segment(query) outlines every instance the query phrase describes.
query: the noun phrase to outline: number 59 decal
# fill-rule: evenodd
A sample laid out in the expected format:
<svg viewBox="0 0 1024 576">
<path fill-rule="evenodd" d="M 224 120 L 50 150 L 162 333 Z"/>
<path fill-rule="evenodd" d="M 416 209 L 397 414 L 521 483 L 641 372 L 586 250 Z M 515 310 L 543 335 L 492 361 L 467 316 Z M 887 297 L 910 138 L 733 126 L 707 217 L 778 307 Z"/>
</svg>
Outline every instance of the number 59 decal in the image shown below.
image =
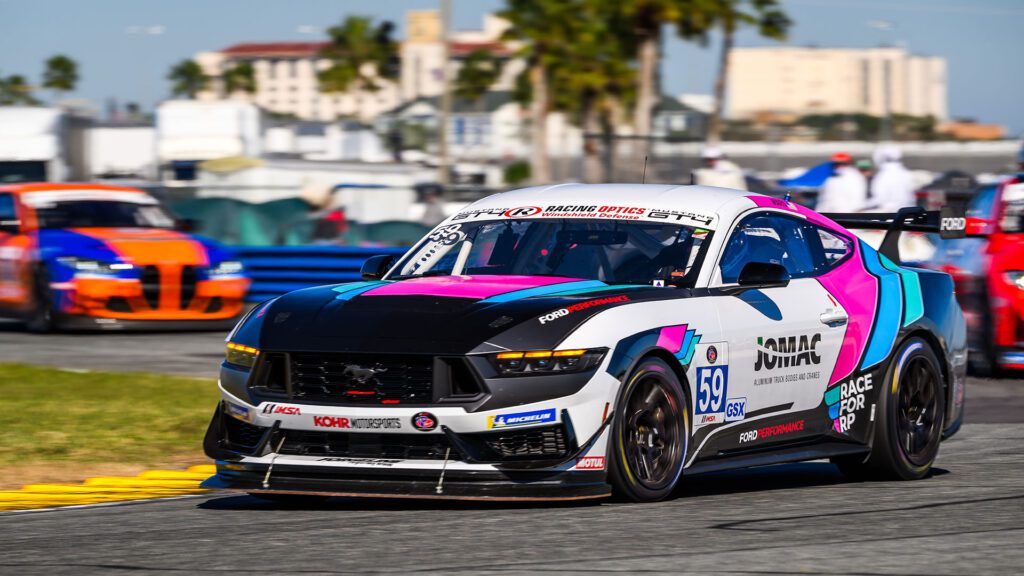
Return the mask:
<svg viewBox="0 0 1024 576">
<path fill-rule="evenodd" d="M 723 366 L 698 367 L 696 373 L 697 384 L 695 408 L 695 414 L 712 414 L 724 411 L 727 391 L 728 366 Z"/>
</svg>

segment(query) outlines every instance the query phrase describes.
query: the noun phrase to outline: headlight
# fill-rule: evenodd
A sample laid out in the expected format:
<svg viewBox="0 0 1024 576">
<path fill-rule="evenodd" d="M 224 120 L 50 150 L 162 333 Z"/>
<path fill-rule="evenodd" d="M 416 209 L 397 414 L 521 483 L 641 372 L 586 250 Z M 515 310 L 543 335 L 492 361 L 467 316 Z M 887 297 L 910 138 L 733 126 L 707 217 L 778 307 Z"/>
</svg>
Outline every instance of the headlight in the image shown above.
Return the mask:
<svg viewBox="0 0 1024 576">
<path fill-rule="evenodd" d="M 605 349 L 577 349 L 573 350 L 539 351 L 514 351 L 498 353 L 491 357 L 492 363 L 501 375 L 509 376 L 518 375 L 536 375 L 583 371 L 599 364 L 605 353 Z"/>
<path fill-rule="evenodd" d="M 60 257 L 56 260 L 61 264 L 75 270 L 76 274 L 116 275 L 121 271 L 133 269 L 133 265 L 128 263 L 106 262 L 92 259 L 88 259 L 73 257 Z"/>
<path fill-rule="evenodd" d="M 223 261 L 209 270 L 209 276 L 227 276 L 240 274 L 244 268 L 241 262 L 237 261 Z"/>
<path fill-rule="evenodd" d="M 248 368 L 253 366 L 259 354 L 259 350 L 255 348 L 239 344 L 232 342 L 228 342 L 226 346 L 226 361 L 231 364 Z"/>
<path fill-rule="evenodd" d="M 1008 271 L 1004 273 L 1004 278 L 1008 283 L 1016 285 L 1017 288 L 1024 290 L 1024 271 Z"/>
</svg>

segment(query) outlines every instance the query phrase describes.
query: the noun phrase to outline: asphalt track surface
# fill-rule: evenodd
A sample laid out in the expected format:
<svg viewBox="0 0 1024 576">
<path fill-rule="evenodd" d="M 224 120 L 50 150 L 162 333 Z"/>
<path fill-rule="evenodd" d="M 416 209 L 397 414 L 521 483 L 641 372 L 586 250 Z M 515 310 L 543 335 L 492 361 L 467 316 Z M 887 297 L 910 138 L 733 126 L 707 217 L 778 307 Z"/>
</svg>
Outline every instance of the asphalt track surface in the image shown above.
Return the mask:
<svg viewBox="0 0 1024 576">
<path fill-rule="evenodd" d="M 497 504 L 339 499 L 311 507 L 283 507 L 240 495 L 217 493 L 179 499 L 71 509 L 0 514 L 0 574 L 219 573 L 242 571 L 255 574 L 473 573 L 610 572 L 753 574 L 826 573 L 865 574 L 1019 574 L 1024 561 L 1024 379 L 969 381 L 967 423 L 958 435 L 944 444 L 932 476 L 917 482 L 847 483 L 830 464 L 819 462 L 775 466 L 687 478 L 672 499 L 659 503 Z M 212 377 L 223 347 L 222 334 L 107 334 L 36 336 L 0 328 L 0 361 L 18 361 L 95 369 L 164 371 Z"/>
</svg>

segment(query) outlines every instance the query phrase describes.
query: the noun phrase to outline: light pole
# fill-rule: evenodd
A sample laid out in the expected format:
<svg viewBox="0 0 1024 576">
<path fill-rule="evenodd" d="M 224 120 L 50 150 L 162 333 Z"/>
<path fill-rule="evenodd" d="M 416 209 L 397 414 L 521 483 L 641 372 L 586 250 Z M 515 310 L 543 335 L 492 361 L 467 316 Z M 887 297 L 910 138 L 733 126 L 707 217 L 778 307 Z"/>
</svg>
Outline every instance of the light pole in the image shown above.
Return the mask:
<svg viewBox="0 0 1024 576">
<path fill-rule="evenodd" d="M 891 139 L 892 131 L 891 121 L 892 109 L 892 76 L 893 70 L 892 61 L 887 58 L 882 61 L 883 67 L 883 116 L 880 123 L 878 139 L 882 141 Z M 868 26 L 880 31 L 884 34 L 889 34 L 893 33 L 896 27 L 894 22 L 883 20 L 874 20 L 867 23 Z"/>
<path fill-rule="evenodd" d="M 449 83 L 449 25 L 451 5 L 450 0 L 440 0 L 441 39 L 442 43 L 442 60 L 441 75 L 442 87 L 440 109 L 440 120 L 438 130 L 438 148 L 439 166 L 438 181 L 441 186 L 446 188 L 450 183 L 448 139 L 447 133 L 449 120 L 451 113 L 451 93 Z"/>
<path fill-rule="evenodd" d="M 149 37 L 154 37 L 163 35 L 166 31 L 166 27 L 162 25 L 132 25 L 125 29 L 125 34 Z M 153 82 L 151 76 L 147 74 L 144 84 L 144 91 L 153 98 L 150 102 L 150 108 L 155 115 L 155 108 L 160 98 L 153 93 Z"/>
</svg>

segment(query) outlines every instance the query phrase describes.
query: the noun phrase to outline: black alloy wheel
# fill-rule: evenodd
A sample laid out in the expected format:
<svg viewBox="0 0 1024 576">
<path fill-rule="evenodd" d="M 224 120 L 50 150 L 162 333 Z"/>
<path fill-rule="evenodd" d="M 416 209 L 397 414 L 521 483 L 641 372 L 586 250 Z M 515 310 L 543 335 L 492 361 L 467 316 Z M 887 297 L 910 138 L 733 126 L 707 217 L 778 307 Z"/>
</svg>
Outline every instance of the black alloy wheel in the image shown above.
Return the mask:
<svg viewBox="0 0 1024 576">
<path fill-rule="evenodd" d="M 844 474 L 852 479 L 890 479 L 913 480 L 922 478 L 928 473 L 937 456 L 945 420 L 946 403 L 945 384 L 938 360 L 930 344 L 921 338 L 913 337 L 903 342 L 896 350 L 879 388 L 870 451 L 866 456 L 847 456 L 831 459 Z"/>
<path fill-rule="evenodd" d="M 914 466 L 929 465 L 932 458 L 933 444 L 937 444 L 941 433 L 940 427 L 942 420 L 941 408 L 938 403 L 939 376 L 935 372 L 932 365 L 922 357 L 914 357 L 907 362 L 903 369 L 904 374 L 899 385 L 896 422 L 898 444 L 903 456 Z"/>
<path fill-rule="evenodd" d="M 688 447 L 689 433 L 689 417 L 682 386 L 673 371 L 660 359 L 650 358 L 641 362 L 626 383 L 616 408 L 609 447 L 610 462 L 609 477 L 618 495 L 632 501 L 657 501 L 670 494 L 680 477 Z"/>
</svg>

